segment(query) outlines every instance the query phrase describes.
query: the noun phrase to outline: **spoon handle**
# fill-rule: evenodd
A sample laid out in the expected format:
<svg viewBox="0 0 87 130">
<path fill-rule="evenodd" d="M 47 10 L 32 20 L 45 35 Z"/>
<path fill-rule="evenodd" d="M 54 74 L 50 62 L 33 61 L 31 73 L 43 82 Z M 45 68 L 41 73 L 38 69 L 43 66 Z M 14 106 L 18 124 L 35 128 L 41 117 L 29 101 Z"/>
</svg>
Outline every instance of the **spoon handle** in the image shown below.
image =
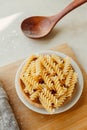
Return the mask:
<svg viewBox="0 0 87 130">
<path fill-rule="evenodd" d="M 76 8 L 87 2 L 87 0 L 74 0 L 74 1 L 70 3 L 66 8 L 65 6 L 65 9 L 60 12 L 60 15 L 59 13 L 54 16 L 50 16 L 53 18 L 52 21 L 56 21 L 56 23 L 55 24 L 67 14 Z"/>
</svg>

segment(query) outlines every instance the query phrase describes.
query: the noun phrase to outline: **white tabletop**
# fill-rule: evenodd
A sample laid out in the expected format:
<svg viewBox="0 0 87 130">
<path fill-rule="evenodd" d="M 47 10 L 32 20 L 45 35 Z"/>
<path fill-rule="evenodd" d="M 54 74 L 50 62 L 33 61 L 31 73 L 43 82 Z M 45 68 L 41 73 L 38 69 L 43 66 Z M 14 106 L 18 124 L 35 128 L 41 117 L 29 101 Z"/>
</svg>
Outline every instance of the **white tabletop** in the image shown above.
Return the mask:
<svg viewBox="0 0 87 130">
<path fill-rule="evenodd" d="M 87 3 L 83 5 L 66 16 L 57 24 L 51 34 L 47 37 L 42 39 L 36 40 L 30 39 L 24 36 L 20 28 L 20 25 L 23 19 L 29 16 L 36 15 L 44 15 L 49 16 L 57 13 L 63 9 L 63 8 L 72 1 L 63 0 L 61 1 L 55 0 L 11 0 L 0 0 L 0 66 L 2 66 L 10 63 L 22 58 L 26 57 L 30 54 L 38 51 L 54 47 L 63 43 L 67 43 L 72 47 L 78 58 L 78 59 L 83 66 L 87 73 L 87 62 L 86 58 L 87 54 Z"/>
</svg>

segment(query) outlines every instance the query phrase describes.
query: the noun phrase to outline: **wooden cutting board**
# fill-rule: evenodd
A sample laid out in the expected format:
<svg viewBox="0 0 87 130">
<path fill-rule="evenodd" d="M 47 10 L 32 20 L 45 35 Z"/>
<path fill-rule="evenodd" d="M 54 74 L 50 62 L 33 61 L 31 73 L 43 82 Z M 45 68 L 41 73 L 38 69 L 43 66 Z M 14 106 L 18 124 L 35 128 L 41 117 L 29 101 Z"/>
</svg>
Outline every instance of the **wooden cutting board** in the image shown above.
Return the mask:
<svg viewBox="0 0 87 130">
<path fill-rule="evenodd" d="M 70 56 L 77 62 L 81 69 L 84 77 L 84 89 L 82 95 L 80 99 L 75 106 L 74 106 L 69 110 L 60 114 L 54 115 L 45 115 L 39 114 L 35 112 L 34 112 L 26 107 L 19 99 L 16 92 L 15 87 L 15 82 L 14 84 L 15 79 L 15 75 L 17 70 L 19 66 L 22 62 L 24 60 L 21 60 L 6 66 L 0 68 L 0 78 L 4 83 L 4 88 L 6 91 L 9 97 L 10 103 L 12 107 L 19 125 L 20 129 L 23 130 L 87 130 L 87 79 L 87 75 L 84 71 L 81 66 L 78 62 L 75 55 L 74 54 L 72 50 L 67 44 L 63 44 L 63 45 L 55 47 L 53 50 L 59 51 L 64 53 Z"/>
</svg>

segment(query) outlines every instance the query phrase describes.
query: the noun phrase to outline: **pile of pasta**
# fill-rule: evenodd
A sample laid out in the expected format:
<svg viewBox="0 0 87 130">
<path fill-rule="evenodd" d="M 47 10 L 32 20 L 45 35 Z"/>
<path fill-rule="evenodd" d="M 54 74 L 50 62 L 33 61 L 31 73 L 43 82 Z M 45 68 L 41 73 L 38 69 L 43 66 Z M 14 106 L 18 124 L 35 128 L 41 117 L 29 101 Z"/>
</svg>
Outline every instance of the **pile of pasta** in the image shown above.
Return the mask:
<svg viewBox="0 0 87 130">
<path fill-rule="evenodd" d="M 20 79 L 24 86 L 22 89 L 24 94 L 28 97 L 26 98 L 29 99 L 30 103 L 34 105 L 34 104 L 38 104 L 35 106 L 42 107 L 47 111 L 50 113 L 54 113 L 54 111 L 64 105 L 64 103 L 68 100 L 66 99 L 71 99 L 74 91 L 76 87 L 77 81 L 77 74 L 74 70 L 70 62 L 70 57 L 62 58 L 56 55 L 46 55 L 40 54 L 42 55 L 33 55 L 28 59 L 23 67 L 21 72 L 20 75 Z"/>
</svg>

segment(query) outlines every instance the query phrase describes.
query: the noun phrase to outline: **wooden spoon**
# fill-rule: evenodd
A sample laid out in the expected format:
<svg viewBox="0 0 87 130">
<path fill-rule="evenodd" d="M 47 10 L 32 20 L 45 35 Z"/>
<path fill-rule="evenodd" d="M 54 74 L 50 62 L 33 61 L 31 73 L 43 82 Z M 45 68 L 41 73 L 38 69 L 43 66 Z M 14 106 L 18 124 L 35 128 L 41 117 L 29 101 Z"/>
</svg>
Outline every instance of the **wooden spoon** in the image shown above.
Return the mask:
<svg viewBox="0 0 87 130">
<path fill-rule="evenodd" d="M 53 16 L 46 17 L 44 16 L 36 16 L 30 17 L 24 20 L 21 25 L 21 28 L 23 32 L 27 37 L 34 38 L 40 38 L 45 36 L 50 33 L 58 21 L 60 20 L 67 14 L 71 11 L 78 7 L 86 2 L 87 2 L 87 0 L 75 0 L 69 4 L 66 8 L 59 13 Z"/>
</svg>

